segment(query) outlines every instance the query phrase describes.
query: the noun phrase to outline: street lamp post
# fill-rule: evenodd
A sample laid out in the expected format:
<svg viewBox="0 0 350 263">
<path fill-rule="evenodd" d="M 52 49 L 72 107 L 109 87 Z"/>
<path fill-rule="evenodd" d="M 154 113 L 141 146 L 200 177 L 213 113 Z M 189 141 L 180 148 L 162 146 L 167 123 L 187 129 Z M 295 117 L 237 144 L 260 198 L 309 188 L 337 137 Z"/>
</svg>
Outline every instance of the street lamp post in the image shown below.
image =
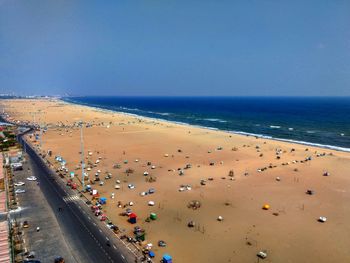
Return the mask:
<svg viewBox="0 0 350 263">
<path fill-rule="evenodd" d="M 82 176 L 82 187 L 84 191 L 85 188 L 85 174 L 84 170 L 85 166 L 84 159 L 84 151 L 83 134 L 83 123 L 81 120 L 80 132 L 81 130 L 81 137 L 80 135 L 81 143 L 81 160 Z"/>
</svg>

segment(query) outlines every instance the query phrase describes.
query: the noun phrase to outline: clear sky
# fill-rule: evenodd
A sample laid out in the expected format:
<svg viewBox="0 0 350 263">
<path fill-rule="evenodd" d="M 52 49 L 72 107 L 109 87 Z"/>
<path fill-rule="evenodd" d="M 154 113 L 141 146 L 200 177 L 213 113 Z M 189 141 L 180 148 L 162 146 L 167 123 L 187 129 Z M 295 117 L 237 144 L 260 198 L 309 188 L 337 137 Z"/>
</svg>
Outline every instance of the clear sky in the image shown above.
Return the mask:
<svg viewBox="0 0 350 263">
<path fill-rule="evenodd" d="M 264 95 L 293 96 L 306 95 L 337 96 L 350 95 L 350 1 L 324 0 L 306 1 L 260 0 L 256 1 L 212 0 L 95 0 L 0 0 L 0 93 L 13 92 L 20 94 L 121 95 L 214 95 L 221 96 Z"/>
</svg>

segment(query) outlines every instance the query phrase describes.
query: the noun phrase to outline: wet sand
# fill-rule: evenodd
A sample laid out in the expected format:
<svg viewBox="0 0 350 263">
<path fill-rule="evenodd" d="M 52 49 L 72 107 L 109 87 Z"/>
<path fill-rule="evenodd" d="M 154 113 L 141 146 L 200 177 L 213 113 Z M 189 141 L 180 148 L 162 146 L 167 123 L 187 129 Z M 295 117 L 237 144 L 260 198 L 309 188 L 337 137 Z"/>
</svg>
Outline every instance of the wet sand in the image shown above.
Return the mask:
<svg viewBox="0 0 350 263">
<path fill-rule="evenodd" d="M 79 175 L 74 180 L 80 184 L 81 170 L 76 168 L 80 162 L 80 129 L 75 124 L 81 120 L 93 126 L 83 129 L 85 162 L 91 169 L 88 173 L 90 179 L 94 179 L 97 170 L 101 170 L 100 177 L 105 185 L 91 185 L 108 200 L 104 210 L 108 217 L 127 234 L 131 234 L 134 226 L 127 222 L 127 217 L 118 215 L 126 209 L 117 207 L 118 200 L 124 205 L 131 201 L 135 204 L 131 208 L 138 216 L 137 224 L 146 230 L 146 243 L 152 243 L 157 263 L 165 252 L 173 256 L 174 262 L 258 262 L 256 255 L 260 250 L 267 250 L 268 256 L 263 262 L 350 262 L 350 224 L 350 173 L 350 154 L 331 150 L 205 129 L 94 109 L 53 100 L 1 100 L 0 105 L 10 115 L 10 119 L 33 122 L 35 113 L 35 122 L 48 127 L 42 138 L 42 151 L 51 150 L 53 155 L 50 160 L 55 166 L 54 155 L 61 155 L 67 162 L 67 167 Z M 192 200 L 198 200 L 202 206 L 195 210 L 187 207 Z M 156 221 L 144 222 L 152 211 L 159 217 Z M 149 187 L 156 189 L 154 194 L 141 197 L 140 192 L 148 191 Z M 191 185 L 191 190 L 178 191 L 181 185 Z M 167 242 L 166 248 L 157 247 L 159 239 Z M 316 220 L 321 216 L 327 217 L 327 222 L 321 223 Z M 197 225 L 192 228 L 187 227 L 188 221 L 194 221 Z M 112 179 L 104 179 L 106 171 L 112 174 Z M 116 180 L 120 180 L 120 190 L 115 190 Z M 314 195 L 306 195 L 307 189 L 315 190 Z M 270 210 L 262 210 L 264 204 L 270 204 Z M 130 174 L 124 173 L 129 167 L 135 171 Z M 136 189 L 129 189 L 127 184 L 134 184 Z M 155 201 L 155 206 L 148 206 L 148 201 Z M 95 168 L 93 164 L 100 156 L 100 161 Z M 121 164 L 120 170 L 113 168 L 115 164 Z M 183 169 L 185 175 L 179 175 L 179 169 Z M 230 169 L 234 171 L 234 177 L 229 176 Z M 28 139 L 38 146 L 33 137 Z M 184 169 L 187 164 L 191 164 L 192 168 Z M 157 181 L 149 182 L 150 176 Z M 224 221 L 216 220 L 221 215 Z M 115 198 L 111 199 L 111 193 L 115 193 Z M 154 169 L 146 163 L 150 161 Z M 330 176 L 322 176 L 328 171 Z M 150 175 L 144 176 L 146 170 Z"/>
</svg>

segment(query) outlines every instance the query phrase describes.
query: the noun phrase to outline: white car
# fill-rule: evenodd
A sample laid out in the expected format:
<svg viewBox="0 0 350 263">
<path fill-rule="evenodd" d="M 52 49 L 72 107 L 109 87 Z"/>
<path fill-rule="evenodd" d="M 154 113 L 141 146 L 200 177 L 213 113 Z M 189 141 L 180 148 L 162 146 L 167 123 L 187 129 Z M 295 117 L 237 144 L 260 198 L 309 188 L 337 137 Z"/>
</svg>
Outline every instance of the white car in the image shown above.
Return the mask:
<svg viewBox="0 0 350 263">
<path fill-rule="evenodd" d="M 16 186 L 22 186 L 26 184 L 23 182 L 18 182 L 13 184 Z"/>
<path fill-rule="evenodd" d="M 21 193 L 25 193 L 25 190 L 23 189 L 16 189 L 15 192 L 17 194 Z"/>
<path fill-rule="evenodd" d="M 27 180 L 31 181 L 35 181 L 38 179 L 34 176 L 29 176 L 31 177 L 27 177 Z"/>
</svg>

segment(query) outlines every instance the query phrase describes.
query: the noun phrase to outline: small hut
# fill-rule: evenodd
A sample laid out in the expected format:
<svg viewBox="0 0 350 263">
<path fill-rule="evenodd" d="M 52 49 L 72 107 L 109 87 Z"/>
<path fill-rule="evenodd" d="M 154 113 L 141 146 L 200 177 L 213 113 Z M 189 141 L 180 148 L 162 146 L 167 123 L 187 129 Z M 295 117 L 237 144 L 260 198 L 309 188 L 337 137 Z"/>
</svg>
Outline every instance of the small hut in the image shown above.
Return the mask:
<svg viewBox="0 0 350 263">
<path fill-rule="evenodd" d="M 170 255 L 166 254 L 164 254 L 162 260 L 163 263 L 172 263 L 172 257 Z"/>
<path fill-rule="evenodd" d="M 107 200 L 107 198 L 103 197 L 102 196 L 99 200 L 99 203 L 103 205 L 104 204 L 106 204 Z"/>
<path fill-rule="evenodd" d="M 264 210 L 269 210 L 270 209 L 270 205 L 269 204 L 265 204 L 262 208 Z"/>
<path fill-rule="evenodd" d="M 152 220 L 156 220 L 157 218 L 157 214 L 155 213 L 150 213 L 150 219 Z"/>
</svg>

